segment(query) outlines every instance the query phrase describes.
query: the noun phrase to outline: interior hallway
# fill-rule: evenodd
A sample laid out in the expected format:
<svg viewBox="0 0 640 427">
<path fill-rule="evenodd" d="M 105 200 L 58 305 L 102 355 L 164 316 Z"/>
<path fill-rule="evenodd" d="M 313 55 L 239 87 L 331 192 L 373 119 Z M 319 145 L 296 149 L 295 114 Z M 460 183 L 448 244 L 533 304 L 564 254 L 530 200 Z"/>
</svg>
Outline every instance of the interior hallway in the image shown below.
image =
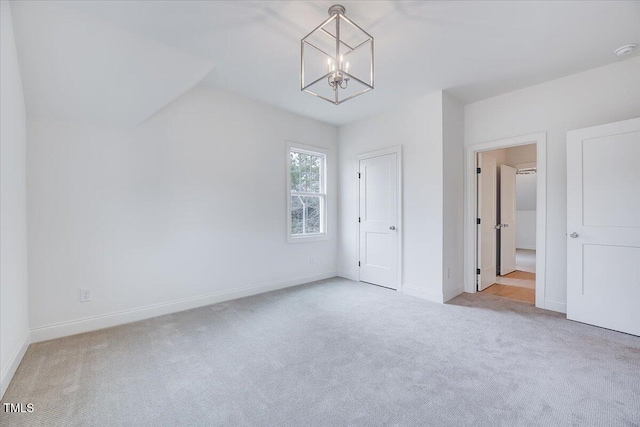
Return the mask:
<svg viewBox="0 0 640 427">
<path fill-rule="evenodd" d="M 482 291 L 484 293 L 512 299 L 533 304 L 535 304 L 535 284 L 536 250 L 516 249 L 516 266 L 517 270 L 504 276 L 497 276 L 496 281 L 493 285 Z"/>
</svg>

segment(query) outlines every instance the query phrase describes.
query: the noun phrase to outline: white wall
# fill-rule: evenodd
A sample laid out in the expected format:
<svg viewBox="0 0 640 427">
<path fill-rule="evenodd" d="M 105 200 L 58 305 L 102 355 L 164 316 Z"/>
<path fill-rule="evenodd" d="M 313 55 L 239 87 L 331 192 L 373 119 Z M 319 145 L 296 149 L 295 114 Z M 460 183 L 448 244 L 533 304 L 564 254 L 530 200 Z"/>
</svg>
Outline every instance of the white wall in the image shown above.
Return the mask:
<svg viewBox="0 0 640 427">
<path fill-rule="evenodd" d="M 520 174 L 516 176 L 516 248 L 536 250 L 536 234 L 537 174 Z"/>
<path fill-rule="evenodd" d="M 223 92 L 197 87 L 134 130 L 119 130 L 40 120 L 28 120 L 28 188 L 30 317 L 34 341 L 102 327 L 336 275 L 337 216 L 337 128 Z M 286 243 L 286 140 L 328 148 L 329 240 L 309 243 Z M 92 288 L 93 302 L 79 303 L 79 288 Z"/>
<path fill-rule="evenodd" d="M 534 210 L 518 210 L 516 213 L 516 249 L 523 249 L 536 250 L 536 216 L 537 212 Z"/>
<path fill-rule="evenodd" d="M 640 57 L 635 57 L 615 64 L 598 68 L 467 105 L 465 109 L 465 146 L 499 139 L 547 131 L 547 227 L 546 285 L 545 308 L 563 311 L 566 307 L 566 131 L 627 119 L 640 116 Z"/>
<path fill-rule="evenodd" d="M 442 91 L 410 101 L 402 108 L 339 127 L 339 211 L 340 233 L 338 270 L 340 275 L 353 279 L 357 279 L 358 250 L 357 229 L 357 155 L 401 144 L 403 151 L 403 236 L 402 288 L 403 292 L 434 300 L 443 300 L 443 148 Z"/>
<path fill-rule="evenodd" d="M 15 45 L 10 5 L 8 1 L 2 1 L 0 5 L 0 127 L 0 326 L 0 365 L 1 369 L 0 396 L 3 395 L 29 344 L 27 264 L 26 168 L 26 140 L 25 135 L 26 117 L 22 83 Z"/>
<path fill-rule="evenodd" d="M 457 100 L 446 92 L 443 92 L 443 181 L 443 296 L 445 301 L 458 295 L 464 291 L 463 267 L 464 255 L 463 251 L 464 239 L 463 231 L 464 153 L 464 106 Z"/>
<path fill-rule="evenodd" d="M 536 250 L 536 217 L 537 213 L 536 209 L 537 197 L 537 174 L 524 174 L 520 175 L 516 175 L 516 248 Z M 507 164 L 513 167 L 520 168 L 525 168 L 536 167 L 537 155 L 537 148 L 535 144 L 530 144 L 506 149 L 507 157 Z"/>
</svg>

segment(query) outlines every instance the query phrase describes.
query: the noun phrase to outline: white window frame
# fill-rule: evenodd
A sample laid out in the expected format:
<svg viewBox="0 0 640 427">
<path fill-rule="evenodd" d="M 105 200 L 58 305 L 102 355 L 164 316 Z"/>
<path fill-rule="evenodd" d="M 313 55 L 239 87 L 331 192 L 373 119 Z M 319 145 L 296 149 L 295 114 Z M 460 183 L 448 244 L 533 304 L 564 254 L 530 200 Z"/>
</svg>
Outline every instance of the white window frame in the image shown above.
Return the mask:
<svg viewBox="0 0 640 427">
<path fill-rule="evenodd" d="M 327 197 L 327 168 L 328 150 L 318 147 L 300 144 L 293 142 L 287 142 L 286 147 L 286 180 L 287 226 L 286 230 L 288 243 L 298 243 L 328 240 Z M 323 161 L 321 166 L 320 193 L 294 193 L 297 195 L 306 196 L 319 196 L 321 201 L 321 233 L 310 233 L 302 235 L 293 235 L 291 232 L 291 197 L 294 192 L 291 191 L 291 162 L 290 155 L 291 151 L 322 157 Z"/>
</svg>

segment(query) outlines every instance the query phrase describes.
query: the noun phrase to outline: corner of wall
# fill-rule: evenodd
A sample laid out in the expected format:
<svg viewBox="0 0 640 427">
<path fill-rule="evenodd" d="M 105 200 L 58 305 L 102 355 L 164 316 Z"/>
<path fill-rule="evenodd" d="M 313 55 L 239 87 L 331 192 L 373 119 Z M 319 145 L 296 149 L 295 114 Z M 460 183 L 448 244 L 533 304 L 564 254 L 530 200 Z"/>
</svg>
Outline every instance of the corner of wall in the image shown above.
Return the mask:
<svg viewBox="0 0 640 427">
<path fill-rule="evenodd" d="M 19 344 L 15 349 L 9 359 L 6 367 L 2 371 L 0 379 L 0 399 L 3 397 L 27 350 L 31 342 L 31 334 L 28 328 Z"/>
<path fill-rule="evenodd" d="M 442 277 L 442 288 L 443 302 L 450 300 L 464 291 L 463 280 L 463 213 L 464 205 L 463 201 L 464 193 L 464 107 L 462 103 L 446 91 L 442 91 L 442 122 L 443 136 L 442 140 L 443 148 L 443 237 L 442 248 L 443 254 Z"/>
<path fill-rule="evenodd" d="M 0 309 L 0 393 L 4 394 L 25 353 L 30 341 L 28 314 L 27 221 L 26 206 L 26 111 L 22 80 L 14 36 L 11 5 L 7 0 L 0 3 L 0 56 L 0 76 L 2 89 L 0 93 L 0 126 L 1 163 L 0 171 L 1 197 L 0 208 L 1 212 L 0 253 L 2 268 L 0 272 L 0 301 L 2 305 Z"/>
</svg>

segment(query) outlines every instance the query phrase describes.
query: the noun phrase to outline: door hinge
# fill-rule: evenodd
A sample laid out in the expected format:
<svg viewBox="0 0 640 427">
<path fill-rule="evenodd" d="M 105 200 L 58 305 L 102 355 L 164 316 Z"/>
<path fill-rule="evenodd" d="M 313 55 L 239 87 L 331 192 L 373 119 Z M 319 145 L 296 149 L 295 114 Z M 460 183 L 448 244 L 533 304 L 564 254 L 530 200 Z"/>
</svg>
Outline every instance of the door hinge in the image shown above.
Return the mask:
<svg viewBox="0 0 640 427">
<path fill-rule="evenodd" d="M 476 274 L 479 275 L 481 274 L 481 270 L 479 269 L 480 268 L 476 269 Z"/>
<path fill-rule="evenodd" d="M 361 173 L 358 172 L 357 175 L 359 180 L 361 177 Z"/>
<path fill-rule="evenodd" d="M 479 166 L 477 169 L 477 174 L 480 174 L 481 173 L 481 169 Z"/>
<path fill-rule="evenodd" d="M 361 266 L 361 262 L 359 260 L 358 262 L 358 266 L 360 267 Z"/>
<path fill-rule="evenodd" d="M 480 225 L 481 223 L 481 218 L 477 218 L 477 224 Z"/>
<path fill-rule="evenodd" d="M 359 217 L 358 220 L 359 224 L 361 221 L 361 217 Z"/>
</svg>

